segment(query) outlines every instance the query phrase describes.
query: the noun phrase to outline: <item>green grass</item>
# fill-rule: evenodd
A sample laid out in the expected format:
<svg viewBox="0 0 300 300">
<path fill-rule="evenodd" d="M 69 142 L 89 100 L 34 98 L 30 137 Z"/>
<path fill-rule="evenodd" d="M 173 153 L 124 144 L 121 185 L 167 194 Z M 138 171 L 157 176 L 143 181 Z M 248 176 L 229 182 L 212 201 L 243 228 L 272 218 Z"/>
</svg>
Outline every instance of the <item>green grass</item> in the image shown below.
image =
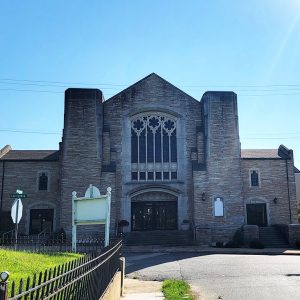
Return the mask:
<svg viewBox="0 0 300 300">
<path fill-rule="evenodd" d="M 188 283 L 184 281 L 180 280 L 165 280 L 163 283 L 162 287 L 162 291 L 166 300 L 193 300 L 194 298 L 191 293 L 190 287 Z"/>
<path fill-rule="evenodd" d="M 0 272 L 4 271 L 8 271 L 10 273 L 9 282 L 10 282 L 9 287 L 12 281 L 16 281 L 17 287 L 21 278 L 26 280 L 28 276 L 32 277 L 34 273 L 38 273 L 47 269 L 60 265 L 78 258 L 83 255 L 72 253 L 64 253 L 42 254 L 23 252 L 19 251 L 15 251 L 0 249 Z"/>
</svg>

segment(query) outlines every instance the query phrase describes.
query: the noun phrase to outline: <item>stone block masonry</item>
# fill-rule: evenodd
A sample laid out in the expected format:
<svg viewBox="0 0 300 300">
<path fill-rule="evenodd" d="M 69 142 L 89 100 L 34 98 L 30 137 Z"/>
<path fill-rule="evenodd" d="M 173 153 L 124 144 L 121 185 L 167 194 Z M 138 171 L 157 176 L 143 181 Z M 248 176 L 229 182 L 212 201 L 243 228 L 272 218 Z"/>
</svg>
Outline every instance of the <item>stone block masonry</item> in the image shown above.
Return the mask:
<svg viewBox="0 0 300 300">
<path fill-rule="evenodd" d="M 69 236 L 71 229 L 71 214 L 72 208 L 71 193 L 75 190 L 80 195 L 84 195 L 85 191 L 90 184 L 100 187 L 101 166 L 102 156 L 102 135 L 103 117 L 102 94 L 99 90 L 91 89 L 67 89 L 65 95 L 65 112 L 63 136 L 62 140 L 61 159 L 61 225 Z"/>
</svg>

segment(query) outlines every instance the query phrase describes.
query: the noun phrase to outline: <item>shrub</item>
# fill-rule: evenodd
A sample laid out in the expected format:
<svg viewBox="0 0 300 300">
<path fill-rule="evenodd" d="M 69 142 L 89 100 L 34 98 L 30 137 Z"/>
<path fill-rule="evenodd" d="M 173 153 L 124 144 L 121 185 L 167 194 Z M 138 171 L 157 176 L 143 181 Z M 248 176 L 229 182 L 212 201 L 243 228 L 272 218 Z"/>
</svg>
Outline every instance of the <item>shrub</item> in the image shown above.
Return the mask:
<svg viewBox="0 0 300 300">
<path fill-rule="evenodd" d="M 263 243 L 258 239 L 255 239 L 249 242 L 251 243 L 249 244 L 250 248 L 257 249 L 263 249 L 264 247 Z"/>
<path fill-rule="evenodd" d="M 216 243 L 216 247 L 221 248 L 223 247 L 223 242 L 219 242 L 221 241 L 217 242 Z"/>
<path fill-rule="evenodd" d="M 300 240 L 296 240 L 295 243 L 296 248 L 300 249 Z"/>
<path fill-rule="evenodd" d="M 239 246 L 239 245 L 236 241 L 232 240 L 228 242 L 225 244 L 226 249 L 227 248 L 238 248 Z"/>
<path fill-rule="evenodd" d="M 238 229 L 235 233 L 233 237 L 233 241 L 239 246 L 240 246 L 244 245 L 244 241 L 242 229 Z"/>
<path fill-rule="evenodd" d="M 191 292 L 190 285 L 186 282 L 181 280 L 177 280 L 172 279 L 168 280 L 164 280 L 162 287 L 162 291 L 166 300 L 181 300 L 185 299 L 186 300 L 193 300 L 194 298 Z"/>
<path fill-rule="evenodd" d="M 129 222 L 126 220 L 122 220 L 118 222 L 118 226 L 120 227 L 124 227 L 129 226 Z"/>
</svg>

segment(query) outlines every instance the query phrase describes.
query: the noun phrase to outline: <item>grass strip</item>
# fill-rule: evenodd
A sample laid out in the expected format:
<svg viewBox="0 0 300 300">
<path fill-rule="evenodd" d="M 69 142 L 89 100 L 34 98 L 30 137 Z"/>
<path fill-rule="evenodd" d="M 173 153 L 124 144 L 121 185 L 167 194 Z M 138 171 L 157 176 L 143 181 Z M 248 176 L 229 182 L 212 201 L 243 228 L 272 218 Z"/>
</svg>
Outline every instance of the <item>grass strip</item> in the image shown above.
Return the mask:
<svg viewBox="0 0 300 300">
<path fill-rule="evenodd" d="M 166 300 L 193 300 L 194 298 L 191 293 L 190 285 L 186 282 L 181 280 L 176 280 L 170 279 L 172 280 L 165 280 L 163 283 L 162 287 L 162 291 Z"/>
<path fill-rule="evenodd" d="M 53 268 L 78 258 L 83 255 L 72 253 L 58 253 L 42 254 L 25 252 L 0 249 L 0 272 L 4 271 L 8 271 L 10 274 L 8 287 L 10 292 L 10 288 L 12 281 L 15 281 L 17 287 L 18 287 L 20 279 L 26 280 L 29 275 L 32 281 L 34 273 L 44 272 L 46 269 Z"/>
</svg>

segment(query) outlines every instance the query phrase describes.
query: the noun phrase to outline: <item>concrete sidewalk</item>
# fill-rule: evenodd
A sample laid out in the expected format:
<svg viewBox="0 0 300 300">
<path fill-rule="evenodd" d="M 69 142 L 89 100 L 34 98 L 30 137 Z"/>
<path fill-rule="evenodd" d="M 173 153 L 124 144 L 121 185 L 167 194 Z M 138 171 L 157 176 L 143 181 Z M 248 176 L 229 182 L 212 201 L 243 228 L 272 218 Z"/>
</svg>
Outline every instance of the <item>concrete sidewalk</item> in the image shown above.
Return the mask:
<svg viewBox="0 0 300 300">
<path fill-rule="evenodd" d="M 163 294 L 161 291 L 162 282 L 154 281 L 141 281 L 141 280 L 125 278 L 124 287 L 124 296 L 120 298 L 122 299 L 120 300 L 162 300 L 164 299 Z"/>
<path fill-rule="evenodd" d="M 197 253 L 205 255 L 214 254 L 240 254 L 263 255 L 300 255 L 300 249 L 286 248 L 266 248 L 262 249 L 240 248 L 218 248 L 210 247 L 192 246 L 188 246 L 166 247 L 153 245 L 151 246 L 124 246 L 123 251 L 125 253 Z"/>
</svg>

